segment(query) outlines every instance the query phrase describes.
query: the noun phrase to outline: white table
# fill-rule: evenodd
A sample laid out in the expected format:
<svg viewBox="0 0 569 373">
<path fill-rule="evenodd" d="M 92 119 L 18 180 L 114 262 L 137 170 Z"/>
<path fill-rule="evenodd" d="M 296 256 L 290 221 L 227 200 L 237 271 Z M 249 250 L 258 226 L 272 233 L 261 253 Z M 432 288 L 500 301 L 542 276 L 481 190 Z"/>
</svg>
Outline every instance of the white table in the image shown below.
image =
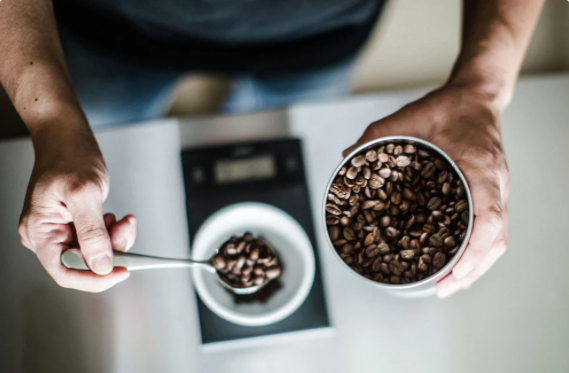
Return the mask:
<svg viewBox="0 0 569 373">
<path fill-rule="evenodd" d="M 302 138 L 330 314 L 336 332 L 329 336 L 234 350 L 204 352 L 200 349 L 196 309 L 188 272 L 181 270 L 132 273 L 130 280 L 103 294 L 94 295 L 58 288 L 44 271 L 33 254 L 20 246 L 16 228 L 34 155 L 29 139 L 0 143 L 0 372 L 324 372 L 414 371 L 429 372 L 568 372 L 569 368 L 569 320 L 566 308 L 569 304 L 569 250 L 566 235 L 569 224 L 567 188 L 569 181 L 569 104 L 569 75 L 552 75 L 521 80 L 513 103 L 503 117 L 505 143 L 511 174 L 509 252 L 470 290 L 443 301 L 435 299 L 407 300 L 393 298 L 364 283 L 341 268 L 324 243 L 319 214 L 322 195 L 329 175 L 340 160 L 340 152 L 359 136 L 368 123 L 394 111 L 419 94 L 408 92 L 362 96 L 339 102 L 303 105 L 284 111 L 248 116 L 171 120 L 97 133 L 110 171 L 112 188 L 105 208 L 120 215 L 132 212 L 139 217 L 139 234 L 134 251 L 149 254 L 188 257 L 188 241 L 179 148 L 251 138 L 260 139 L 290 135 Z"/>
</svg>

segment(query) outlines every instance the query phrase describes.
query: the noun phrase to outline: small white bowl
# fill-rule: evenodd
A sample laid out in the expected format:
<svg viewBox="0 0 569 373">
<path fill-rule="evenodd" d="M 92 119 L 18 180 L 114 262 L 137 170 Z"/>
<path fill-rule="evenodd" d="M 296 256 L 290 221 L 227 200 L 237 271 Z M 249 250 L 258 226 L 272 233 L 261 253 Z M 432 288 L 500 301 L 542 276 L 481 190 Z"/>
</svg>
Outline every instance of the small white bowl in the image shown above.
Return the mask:
<svg viewBox="0 0 569 373">
<path fill-rule="evenodd" d="M 197 260 L 205 260 L 211 258 L 221 245 L 233 235 L 240 236 L 247 232 L 263 237 L 275 251 L 283 267 L 283 271 L 279 279 L 281 287 L 264 302 L 246 302 L 236 303 L 233 296 L 218 281 L 216 275 L 198 267 L 193 270 L 193 281 L 200 298 L 211 311 L 228 321 L 245 326 L 261 326 L 275 323 L 289 316 L 303 304 L 313 284 L 315 272 L 315 260 L 310 240 L 304 230 L 296 220 L 283 211 L 273 206 L 260 203 L 246 202 L 228 206 L 211 215 L 202 225 L 196 235 L 192 248 L 192 259 Z"/>
</svg>

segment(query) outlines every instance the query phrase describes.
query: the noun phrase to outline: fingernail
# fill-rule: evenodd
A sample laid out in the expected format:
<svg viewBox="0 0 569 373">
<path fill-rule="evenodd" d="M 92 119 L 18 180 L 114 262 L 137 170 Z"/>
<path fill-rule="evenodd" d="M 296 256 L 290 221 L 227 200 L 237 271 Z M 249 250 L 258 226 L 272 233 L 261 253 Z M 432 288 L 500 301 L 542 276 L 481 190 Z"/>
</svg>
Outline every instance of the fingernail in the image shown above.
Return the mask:
<svg viewBox="0 0 569 373">
<path fill-rule="evenodd" d="M 104 253 L 96 256 L 91 260 L 91 269 L 96 273 L 102 275 L 106 275 L 112 271 L 112 260 L 109 254 Z"/>
<path fill-rule="evenodd" d="M 470 263 L 466 263 L 463 265 L 457 265 L 457 266 L 453 268 L 453 274 L 457 279 L 461 279 L 463 278 L 470 273 L 473 269 L 473 265 Z"/>
</svg>

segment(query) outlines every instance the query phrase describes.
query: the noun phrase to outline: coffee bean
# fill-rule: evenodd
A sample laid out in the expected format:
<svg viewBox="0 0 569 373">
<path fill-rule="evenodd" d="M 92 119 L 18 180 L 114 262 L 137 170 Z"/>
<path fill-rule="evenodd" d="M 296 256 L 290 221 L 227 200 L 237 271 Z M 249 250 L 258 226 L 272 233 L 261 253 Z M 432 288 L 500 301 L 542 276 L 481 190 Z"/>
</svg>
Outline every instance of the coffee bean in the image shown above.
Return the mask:
<svg viewBox="0 0 569 373">
<path fill-rule="evenodd" d="M 405 145 L 403 151 L 408 154 L 414 154 L 416 151 L 416 147 L 410 144 L 406 144 L 408 145 Z"/>
<path fill-rule="evenodd" d="M 447 171 L 441 171 L 438 176 L 437 179 L 438 184 L 443 184 L 447 179 Z"/>
<path fill-rule="evenodd" d="M 361 167 L 365 165 L 366 163 L 366 158 L 364 155 L 360 155 L 355 157 L 354 157 L 351 162 L 352 165 L 357 168 L 357 167 Z"/>
<path fill-rule="evenodd" d="M 404 269 L 402 265 L 399 261 L 395 260 L 394 260 L 389 263 L 389 268 L 391 272 L 395 275 L 401 275 L 404 271 Z"/>
<path fill-rule="evenodd" d="M 389 239 L 393 239 L 397 237 L 399 233 L 397 229 L 393 227 L 389 227 L 385 229 L 385 234 Z"/>
<path fill-rule="evenodd" d="M 427 204 L 427 208 L 431 210 L 435 210 L 440 206 L 442 201 L 441 200 L 440 198 L 435 196 L 430 199 Z"/>
<path fill-rule="evenodd" d="M 385 151 L 387 152 L 385 153 L 392 154 L 395 148 L 395 145 L 393 143 L 389 143 L 391 144 L 386 145 Z"/>
<path fill-rule="evenodd" d="M 409 248 L 411 239 L 410 238 L 409 236 L 404 236 L 400 241 L 400 245 L 403 250 L 405 250 Z"/>
<path fill-rule="evenodd" d="M 354 180 L 357 176 L 359 172 L 357 167 L 353 166 L 349 168 L 346 174 L 346 176 L 349 180 L 350 179 Z"/>
<path fill-rule="evenodd" d="M 380 201 L 376 200 L 367 200 L 366 202 L 365 200 L 361 206 L 361 207 L 363 210 L 370 209 L 374 207 L 380 203 Z"/>
<path fill-rule="evenodd" d="M 453 248 L 456 244 L 457 243 L 455 237 L 451 236 L 448 236 L 448 237 L 444 239 L 444 243 L 445 247 L 449 248 Z"/>
<path fill-rule="evenodd" d="M 468 202 L 465 200 L 460 200 L 460 201 L 456 203 L 455 207 L 456 211 L 460 213 L 468 209 Z"/>
<path fill-rule="evenodd" d="M 400 145 L 398 145 L 394 148 L 393 155 L 397 157 L 398 156 L 403 153 L 403 147 Z"/>
<path fill-rule="evenodd" d="M 343 185 L 332 184 L 330 191 L 334 194 L 339 198 L 344 199 L 348 199 L 351 194 L 351 189 Z"/>
<path fill-rule="evenodd" d="M 374 241 L 374 235 L 373 233 L 369 233 L 366 237 L 364 241 L 364 246 L 368 246 L 372 244 Z"/>
<path fill-rule="evenodd" d="M 418 149 L 417 152 L 418 155 L 423 158 L 430 158 L 430 156 L 431 156 L 429 152 L 423 149 Z"/>
<path fill-rule="evenodd" d="M 362 168 L 362 176 L 365 178 L 363 179 L 369 180 L 371 176 L 371 169 L 368 167 L 366 166 Z"/>
<path fill-rule="evenodd" d="M 400 253 L 402 258 L 406 260 L 410 260 L 414 258 L 415 253 L 414 250 L 410 249 L 406 250 L 402 250 Z"/>
<path fill-rule="evenodd" d="M 439 252 L 435 254 L 433 258 L 433 265 L 437 268 L 441 268 L 444 266 L 446 258 L 444 254 L 441 252 Z"/>
<path fill-rule="evenodd" d="M 399 205 L 401 203 L 402 199 L 402 194 L 399 192 L 395 193 L 394 192 L 391 196 L 391 202 L 397 205 Z"/>
<path fill-rule="evenodd" d="M 396 159 L 397 166 L 402 168 L 405 167 L 409 166 L 409 165 L 411 161 L 408 156 L 403 155 L 399 155 Z"/>
<path fill-rule="evenodd" d="M 354 240 L 355 236 L 353 229 L 349 227 L 347 227 L 343 229 L 343 235 L 346 240 L 350 241 Z"/>
<path fill-rule="evenodd" d="M 446 163 L 442 160 L 437 158 L 434 162 L 435 166 L 441 170 L 445 170 L 446 168 Z"/>
<path fill-rule="evenodd" d="M 450 193 L 451 187 L 449 183 L 448 182 L 444 182 L 446 183 L 443 183 L 441 191 L 443 195 L 448 196 Z"/>
<path fill-rule="evenodd" d="M 373 246 L 368 247 L 365 252 L 366 256 L 371 258 L 375 257 L 380 253 L 380 249 L 375 245 L 371 245 Z"/>
<path fill-rule="evenodd" d="M 424 178 L 429 178 L 434 174 L 435 170 L 436 169 L 434 164 L 432 162 L 428 162 L 423 168 L 421 172 L 421 176 Z"/>
<path fill-rule="evenodd" d="M 388 197 L 386 193 L 383 189 L 379 189 L 378 191 L 377 189 L 377 197 L 381 200 L 385 201 L 389 198 Z"/>
<path fill-rule="evenodd" d="M 381 163 L 385 163 L 388 162 L 389 158 L 388 154 L 382 153 L 378 153 L 378 159 Z"/>
<path fill-rule="evenodd" d="M 469 220 L 469 212 L 467 211 L 463 211 L 461 214 L 461 219 L 464 224 L 468 224 Z"/>
<path fill-rule="evenodd" d="M 429 239 L 429 243 L 431 246 L 440 247 L 443 245 L 443 239 L 437 234 L 433 234 Z"/>
<path fill-rule="evenodd" d="M 370 176 L 370 178 L 368 184 L 370 188 L 374 189 L 378 189 L 382 187 L 384 184 L 384 180 L 381 176 L 374 173 Z"/>
<path fill-rule="evenodd" d="M 426 262 L 425 264 L 423 257 L 422 257 L 420 258 L 419 259 L 418 264 L 417 266 L 418 270 L 424 272 L 428 270 L 429 266 Z"/>
<path fill-rule="evenodd" d="M 372 264 L 372 270 L 375 272 L 377 272 L 381 270 L 382 258 L 380 257 L 376 257 L 378 258 L 375 258 Z"/>
<path fill-rule="evenodd" d="M 342 216 L 340 219 L 340 225 L 345 226 L 349 226 L 351 224 L 351 220 L 350 218 L 346 216 Z"/>
<path fill-rule="evenodd" d="M 384 179 L 386 179 L 390 177 L 392 172 L 390 168 L 386 167 L 379 170 L 379 176 L 383 178 Z"/>
<path fill-rule="evenodd" d="M 366 156 L 365 156 L 367 161 L 370 162 L 375 162 L 378 158 L 378 156 L 376 150 L 373 150 L 373 149 L 366 152 Z"/>
</svg>

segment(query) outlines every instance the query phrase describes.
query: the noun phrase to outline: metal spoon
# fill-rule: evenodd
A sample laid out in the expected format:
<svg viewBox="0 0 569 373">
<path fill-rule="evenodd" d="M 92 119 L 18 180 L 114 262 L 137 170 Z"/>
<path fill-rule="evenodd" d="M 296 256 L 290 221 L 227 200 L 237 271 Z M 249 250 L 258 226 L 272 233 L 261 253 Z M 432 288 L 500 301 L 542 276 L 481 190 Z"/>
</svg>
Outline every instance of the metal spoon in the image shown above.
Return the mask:
<svg viewBox="0 0 569 373">
<path fill-rule="evenodd" d="M 220 274 L 208 261 L 198 261 L 186 259 L 174 259 L 114 251 L 113 254 L 113 267 L 124 267 L 129 271 L 164 268 L 186 268 L 196 266 L 200 266 L 212 273 L 216 274 L 219 281 L 222 285 L 234 293 L 239 295 L 243 295 L 255 293 L 268 284 L 270 280 L 266 281 L 260 285 L 254 285 L 244 288 L 233 287 L 221 279 Z M 61 257 L 61 261 L 64 266 L 69 269 L 90 271 L 90 269 L 85 262 L 83 257 L 78 249 L 71 249 L 64 252 Z"/>
</svg>

